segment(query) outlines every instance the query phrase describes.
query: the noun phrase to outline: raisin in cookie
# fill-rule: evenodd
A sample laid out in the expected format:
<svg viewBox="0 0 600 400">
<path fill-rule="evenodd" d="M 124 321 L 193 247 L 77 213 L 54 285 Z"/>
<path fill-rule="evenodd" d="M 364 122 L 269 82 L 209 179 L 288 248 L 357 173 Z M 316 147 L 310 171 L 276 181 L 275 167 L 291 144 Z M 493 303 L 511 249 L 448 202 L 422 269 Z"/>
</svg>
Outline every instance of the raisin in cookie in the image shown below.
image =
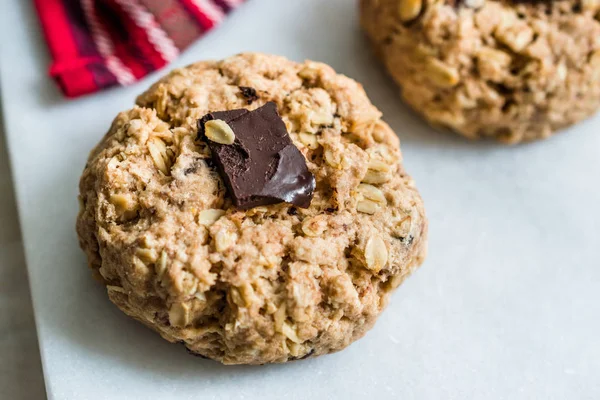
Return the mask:
<svg viewBox="0 0 600 400">
<path fill-rule="evenodd" d="M 471 139 L 490 137 L 509 143 L 546 138 L 556 131 L 592 115 L 600 107 L 600 0 L 361 0 L 362 25 L 373 43 L 377 53 L 396 82 L 401 86 L 404 100 L 434 125 L 449 128 Z"/>
<path fill-rule="evenodd" d="M 258 54 L 242 54 L 217 62 L 202 62 L 175 70 L 140 96 L 135 107 L 119 114 L 98 146 L 92 151 L 80 182 L 81 209 L 77 222 L 77 233 L 95 276 L 106 286 L 109 297 L 122 311 L 160 333 L 167 341 L 183 343 L 192 353 L 228 364 L 257 364 L 288 361 L 339 351 L 365 334 L 387 304 L 391 292 L 424 261 L 427 227 L 422 201 L 411 178 L 404 171 L 398 139 L 373 106 L 360 85 L 323 64 L 312 62 L 296 63 L 281 57 Z M 245 185 L 245 179 L 258 179 L 257 185 Z M 256 154 L 276 161 L 258 160 Z"/>
</svg>

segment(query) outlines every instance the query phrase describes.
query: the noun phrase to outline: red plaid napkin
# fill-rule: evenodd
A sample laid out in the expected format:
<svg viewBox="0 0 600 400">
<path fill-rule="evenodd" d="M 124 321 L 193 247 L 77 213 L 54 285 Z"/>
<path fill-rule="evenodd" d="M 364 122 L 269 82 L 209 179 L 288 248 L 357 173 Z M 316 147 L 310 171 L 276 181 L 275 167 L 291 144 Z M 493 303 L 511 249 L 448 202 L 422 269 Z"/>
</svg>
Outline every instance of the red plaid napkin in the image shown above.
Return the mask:
<svg viewBox="0 0 600 400">
<path fill-rule="evenodd" d="M 49 73 L 58 83 L 66 96 L 74 97 L 94 92 L 115 85 L 127 85 L 162 67 L 177 57 L 179 53 L 205 32 L 217 25 L 231 10 L 245 0 L 34 0 L 53 61 Z"/>
</svg>

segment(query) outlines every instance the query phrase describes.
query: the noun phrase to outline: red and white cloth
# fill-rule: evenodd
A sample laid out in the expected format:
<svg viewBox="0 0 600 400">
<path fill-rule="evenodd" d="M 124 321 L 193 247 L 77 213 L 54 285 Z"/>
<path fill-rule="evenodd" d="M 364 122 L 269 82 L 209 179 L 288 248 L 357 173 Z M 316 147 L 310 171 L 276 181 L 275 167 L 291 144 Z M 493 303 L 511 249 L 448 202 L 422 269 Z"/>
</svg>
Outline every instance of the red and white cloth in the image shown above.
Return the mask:
<svg viewBox="0 0 600 400">
<path fill-rule="evenodd" d="M 50 74 L 57 82 L 66 96 L 75 97 L 116 85 L 127 85 L 162 67 L 177 57 L 179 53 L 204 33 L 219 24 L 226 15 L 246 0 L 34 0 L 52 58 Z"/>
</svg>

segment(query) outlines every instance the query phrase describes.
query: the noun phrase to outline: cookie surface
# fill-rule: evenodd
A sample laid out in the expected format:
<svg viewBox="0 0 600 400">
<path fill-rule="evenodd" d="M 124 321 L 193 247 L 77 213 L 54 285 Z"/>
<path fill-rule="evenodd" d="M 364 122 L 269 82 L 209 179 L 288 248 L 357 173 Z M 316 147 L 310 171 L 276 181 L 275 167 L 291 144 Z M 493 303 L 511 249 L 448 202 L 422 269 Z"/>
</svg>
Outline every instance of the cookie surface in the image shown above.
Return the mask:
<svg viewBox="0 0 600 400">
<path fill-rule="evenodd" d="M 81 209 L 77 222 L 78 236 L 95 276 L 106 285 L 109 298 L 125 313 L 154 329 L 170 342 L 183 342 L 190 352 L 228 364 L 282 362 L 339 351 L 365 334 L 385 307 L 392 291 L 421 263 L 425 255 L 427 226 L 422 202 L 413 182 L 403 169 L 398 139 L 369 101 L 360 85 L 323 64 L 311 62 L 296 63 L 280 57 L 258 54 L 242 54 L 217 62 L 201 62 L 172 72 L 139 97 L 135 108 L 118 115 L 107 134 L 91 154 L 80 182 Z M 198 120 L 208 113 L 245 108 L 254 110 L 270 101 L 274 102 L 291 138 L 304 157 L 317 183 L 311 204 L 306 210 L 286 203 L 258 207 L 243 211 L 235 208 L 211 159 L 209 145 L 198 138 Z"/>
<path fill-rule="evenodd" d="M 585 0 L 512 1 L 500 0 L 361 0 L 361 21 L 376 50 L 394 80 L 401 86 L 404 100 L 434 125 L 449 128 L 469 138 L 492 137 L 505 142 L 514 143 L 548 137 L 553 132 L 588 117 L 600 107 L 600 2 Z"/>
</svg>

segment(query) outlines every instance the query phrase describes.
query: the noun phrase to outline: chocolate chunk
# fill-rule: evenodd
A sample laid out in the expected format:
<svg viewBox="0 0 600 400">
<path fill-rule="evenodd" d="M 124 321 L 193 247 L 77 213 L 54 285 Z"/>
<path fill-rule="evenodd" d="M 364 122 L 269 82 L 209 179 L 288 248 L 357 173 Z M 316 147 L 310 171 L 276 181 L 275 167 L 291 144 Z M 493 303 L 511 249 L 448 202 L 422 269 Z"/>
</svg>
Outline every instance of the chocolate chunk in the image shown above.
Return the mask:
<svg viewBox="0 0 600 400">
<path fill-rule="evenodd" d="M 184 175 L 186 176 L 188 175 L 196 172 L 198 167 L 195 164 L 194 166 L 186 168 L 184 171 Z"/>
<path fill-rule="evenodd" d="M 251 87 L 249 87 L 239 86 L 239 88 L 243 97 L 247 100 L 247 104 L 249 105 L 259 98 L 255 89 Z"/>
<path fill-rule="evenodd" d="M 199 168 L 204 167 L 209 168 L 213 168 L 214 166 L 212 159 L 206 158 L 199 158 L 201 157 L 194 159 L 192 163 L 186 168 L 184 170 L 184 174 L 185 176 L 196 173 L 197 172 Z"/>
<path fill-rule="evenodd" d="M 305 158 L 291 141 L 285 125 L 278 113 L 275 103 L 270 102 L 253 111 L 242 109 L 209 113 L 198 121 L 198 136 L 203 139 L 206 121 L 217 119 L 225 121 L 235 133 L 235 141 L 231 145 L 221 144 L 207 140 L 212 153 L 212 157 L 233 201 L 234 206 L 243 210 L 258 206 L 286 202 L 302 208 L 309 207 L 315 187 L 314 175 L 308 170 Z"/>
</svg>

